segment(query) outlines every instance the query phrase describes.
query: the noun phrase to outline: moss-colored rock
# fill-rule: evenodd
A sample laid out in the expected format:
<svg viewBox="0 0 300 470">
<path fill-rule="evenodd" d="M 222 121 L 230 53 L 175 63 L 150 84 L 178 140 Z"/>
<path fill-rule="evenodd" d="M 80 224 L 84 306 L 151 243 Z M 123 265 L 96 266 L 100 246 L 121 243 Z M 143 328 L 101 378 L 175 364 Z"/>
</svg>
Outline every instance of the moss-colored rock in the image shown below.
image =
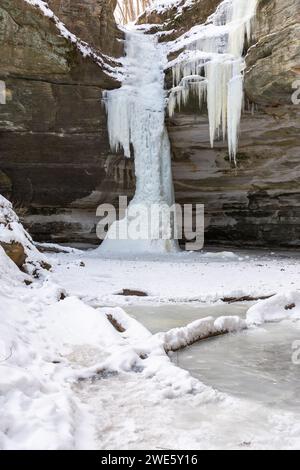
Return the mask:
<svg viewBox="0 0 300 470">
<path fill-rule="evenodd" d="M 0 244 L 9 258 L 21 269 L 25 262 L 27 257 L 25 253 L 24 247 L 19 243 L 15 242 L 16 243 L 8 243 L 0 242 Z"/>
</svg>

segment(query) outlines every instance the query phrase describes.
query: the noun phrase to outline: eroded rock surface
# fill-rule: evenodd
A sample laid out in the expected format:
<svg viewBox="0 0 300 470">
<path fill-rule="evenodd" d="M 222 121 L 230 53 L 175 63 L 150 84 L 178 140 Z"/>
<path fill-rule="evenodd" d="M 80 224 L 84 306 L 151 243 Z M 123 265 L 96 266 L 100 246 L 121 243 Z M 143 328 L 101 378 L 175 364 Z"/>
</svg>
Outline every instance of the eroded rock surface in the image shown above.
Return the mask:
<svg viewBox="0 0 300 470">
<path fill-rule="evenodd" d="M 113 12 L 115 8 L 117 0 L 48 0 L 49 6 L 74 34 L 103 52 L 112 56 L 117 57 L 123 54 L 123 46 L 121 40 L 123 36 L 117 27 L 114 19 Z"/>
<path fill-rule="evenodd" d="M 0 193 L 12 200 L 34 239 L 52 241 L 98 242 L 95 235 L 96 209 L 99 202 L 109 202 L 118 196 L 125 186 L 133 186 L 130 162 L 120 162 L 120 157 L 111 153 L 107 136 L 106 115 L 101 102 L 102 89 L 111 89 L 119 86 L 119 82 L 106 73 L 89 57 L 84 58 L 77 47 L 60 35 L 51 18 L 45 17 L 39 9 L 28 4 L 23 0 L 0 0 L 0 79 L 6 82 L 7 105 L 0 105 Z M 122 45 L 113 33 L 116 27 L 108 3 L 94 0 L 96 20 L 90 18 L 90 24 L 82 20 L 83 30 L 80 22 L 76 25 L 76 33 L 84 40 L 89 40 L 88 31 L 92 34 L 92 23 L 103 22 L 110 11 L 106 31 L 100 31 L 93 45 L 100 47 L 103 40 L 117 53 L 115 44 Z M 72 6 L 71 14 L 75 12 L 75 3 L 87 13 L 87 5 L 92 12 L 92 2 L 67 2 L 49 2 L 58 3 L 66 8 L 68 4 Z M 72 31 L 72 17 L 67 26 Z M 99 10 L 100 18 L 96 14 L 96 5 Z M 111 66 L 116 65 L 107 59 Z M 100 15 L 104 10 L 105 18 Z"/>
</svg>

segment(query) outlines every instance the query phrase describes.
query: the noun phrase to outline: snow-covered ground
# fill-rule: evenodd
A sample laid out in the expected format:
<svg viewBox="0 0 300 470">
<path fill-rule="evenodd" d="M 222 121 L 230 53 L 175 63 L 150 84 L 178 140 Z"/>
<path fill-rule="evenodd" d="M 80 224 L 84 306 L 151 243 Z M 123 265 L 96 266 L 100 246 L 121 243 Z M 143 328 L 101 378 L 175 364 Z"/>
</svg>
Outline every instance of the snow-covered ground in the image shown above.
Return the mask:
<svg viewBox="0 0 300 470">
<path fill-rule="evenodd" d="M 39 279 L 33 279 L 19 271 L 0 248 L 1 305 L 0 316 L 0 403 L 2 414 L 0 425 L 0 449 L 132 449 L 139 448 L 162 449 L 247 448 L 298 448 L 300 443 L 299 415 L 296 404 L 287 408 L 273 401 L 272 408 L 249 394 L 236 392 L 205 375 L 205 370 L 216 361 L 213 344 L 219 344 L 219 361 L 229 344 L 241 335 L 258 335 L 261 341 L 265 330 L 261 322 L 285 319 L 283 329 L 294 328 L 293 338 L 300 338 L 299 321 L 300 297 L 297 289 L 300 266 L 299 258 L 294 255 L 249 254 L 235 255 L 228 253 L 182 254 L 143 259 L 111 259 L 100 257 L 98 251 L 74 252 L 46 255 L 53 270 L 41 272 Z M 195 377 L 176 365 L 179 356 L 168 357 L 165 351 L 212 332 L 239 330 L 248 326 L 250 330 L 229 335 L 227 340 L 217 338 L 205 345 L 206 368 L 201 363 L 194 375 L 195 359 L 189 364 L 189 349 L 179 363 L 191 371 Z M 160 316 L 167 309 L 176 309 L 176 319 L 183 312 L 182 322 L 162 319 L 161 331 L 168 332 L 153 334 L 143 326 L 143 312 L 139 317 L 139 322 L 125 312 L 159 307 Z M 214 319 L 223 315 L 235 315 L 248 306 L 221 306 L 220 297 L 238 295 L 260 296 L 277 293 L 272 299 L 251 303 L 247 321 Z M 124 288 L 147 292 L 149 297 L 125 297 L 119 294 Z M 295 374 L 287 384 L 281 384 L 283 397 L 298 379 L 296 365 L 290 374 Z M 278 341 L 280 326 L 277 322 L 273 341 Z M 260 374 L 248 386 L 259 386 Z M 272 354 L 267 365 L 276 368 Z M 285 356 L 290 353 L 291 345 L 287 342 Z M 175 328 L 190 323 L 188 328 Z M 220 361 L 217 368 L 224 370 Z M 243 374 L 247 365 L 244 359 Z"/>
<path fill-rule="evenodd" d="M 259 252 L 252 254 L 244 252 L 239 255 L 228 252 L 195 254 L 182 253 L 173 255 L 155 256 L 131 258 L 106 258 L 92 251 L 88 251 L 79 256 L 75 254 L 70 254 L 65 256 L 51 255 L 51 261 L 55 265 L 54 279 L 63 286 L 69 294 L 75 294 L 79 296 L 85 301 L 94 305 L 126 305 L 132 303 L 193 302 L 215 302 L 225 297 L 241 297 L 246 295 L 255 297 L 259 297 L 299 289 L 300 261 L 299 254 L 292 253 L 279 255 L 268 253 Z M 141 290 L 148 294 L 148 297 L 133 298 L 116 295 L 124 289 Z M 81 260 L 86 267 L 80 267 Z"/>
</svg>

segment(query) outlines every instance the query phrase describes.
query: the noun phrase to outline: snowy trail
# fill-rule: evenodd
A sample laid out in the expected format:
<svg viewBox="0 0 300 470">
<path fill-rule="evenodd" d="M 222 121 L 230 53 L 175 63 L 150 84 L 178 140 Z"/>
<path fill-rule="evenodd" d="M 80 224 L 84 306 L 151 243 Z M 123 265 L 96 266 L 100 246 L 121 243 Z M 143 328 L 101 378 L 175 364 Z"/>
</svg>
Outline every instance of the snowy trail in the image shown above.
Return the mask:
<svg viewBox="0 0 300 470">
<path fill-rule="evenodd" d="M 78 384 L 75 389 L 78 398 L 93 411 L 96 425 L 96 448 L 110 450 L 151 449 L 155 450 L 214 449 L 299 449 L 300 436 L 299 423 L 300 416 L 299 412 L 290 412 L 276 407 L 268 408 L 254 401 L 244 400 L 216 393 L 208 387 L 199 394 L 188 394 L 170 399 L 163 396 L 163 388 L 151 380 L 145 380 L 140 374 L 122 373 L 117 376 L 95 381 L 89 381 Z"/>
<path fill-rule="evenodd" d="M 169 294 L 175 295 L 176 287 L 172 278 L 180 275 L 184 281 L 183 290 L 189 286 L 206 265 L 194 259 L 190 264 L 186 259 L 161 262 L 96 259 L 89 253 L 49 254 L 53 270 L 28 287 L 22 280 L 23 276 L 12 263 L 3 258 L 0 265 L 2 286 L 1 297 L 1 353 L 6 359 L 0 366 L 0 404 L 4 411 L 0 425 L 0 449 L 76 449 L 80 448 L 119 449 L 149 448 L 153 449 L 220 448 L 297 448 L 300 440 L 299 417 L 298 409 L 287 410 L 275 405 L 272 410 L 255 401 L 244 400 L 213 390 L 200 374 L 200 383 L 186 371 L 177 367 L 167 357 L 160 342 L 161 337 L 153 337 L 143 326 L 131 319 L 122 309 L 89 307 L 95 300 L 104 306 L 107 292 L 130 281 L 134 285 L 139 279 L 140 285 L 157 293 L 158 286 Z M 271 275 L 273 282 L 285 279 L 283 290 L 298 277 L 299 260 L 284 258 L 280 259 L 264 259 L 265 267 L 257 284 L 263 279 L 267 287 Z M 250 260 L 240 261 L 227 255 L 227 259 L 216 258 L 206 266 L 214 265 L 214 282 L 223 282 L 224 276 L 240 262 L 246 270 Z M 124 333 L 118 332 L 106 318 L 111 313 L 127 327 Z M 259 307 L 252 311 L 251 317 L 257 320 L 262 310 L 274 315 L 275 299 L 268 303 L 268 309 Z M 277 299 L 283 308 L 289 300 L 281 297 Z M 192 288 L 198 292 L 202 277 Z M 151 277 L 145 275 L 145 265 L 152 272 Z M 94 374 L 100 369 L 108 372 L 103 375 Z M 11 343 L 14 347 L 12 356 L 8 355 Z M 161 269 L 171 277 L 162 278 Z M 60 299 L 65 287 L 67 298 Z M 281 269 L 281 261 L 285 264 L 285 273 Z M 148 302 L 156 302 L 157 298 L 151 297 Z M 120 297 L 110 296 L 112 302 Z M 291 299 L 298 300 L 299 294 Z"/>
<path fill-rule="evenodd" d="M 105 99 L 108 116 L 108 128 L 111 147 L 115 150 L 123 149 L 126 158 L 134 158 L 135 164 L 136 186 L 136 192 L 133 200 L 130 204 L 125 218 L 112 226 L 105 241 L 100 248 L 100 252 L 133 252 L 137 253 L 150 252 L 168 252 L 177 250 L 177 244 L 173 239 L 172 223 L 169 219 L 169 207 L 173 205 L 174 201 L 171 167 L 171 156 L 169 139 L 165 125 L 165 106 L 164 73 L 165 57 L 157 46 L 155 38 L 151 37 L 140 32 L 128 31 L 126 35 L 126 41 L 125 78 L 120 89 L 106 92 Z M 140 234 L 136 240 L 128 235 L 127 223 L 135 221 Z M 159 213 L 153 217 L 151 212 L 156 204 Z M 118 230 L 120 240 L 114 240 Z"/>
</svg>

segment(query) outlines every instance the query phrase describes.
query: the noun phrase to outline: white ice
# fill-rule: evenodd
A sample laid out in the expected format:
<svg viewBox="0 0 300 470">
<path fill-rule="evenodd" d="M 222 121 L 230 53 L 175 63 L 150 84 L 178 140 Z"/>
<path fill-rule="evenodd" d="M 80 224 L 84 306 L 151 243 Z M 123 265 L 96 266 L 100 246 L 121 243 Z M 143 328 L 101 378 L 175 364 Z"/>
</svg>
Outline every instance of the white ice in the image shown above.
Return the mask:
<svg viewBox="0 0 300 470">
<path fill-rule="evenodd" d="M 126 71 L 125 78 L 120 89 L 107 92 L 104 97 L 108 115 L 108 128 L 111 147 L 115 150 L 123 149 L 126 158 L 134 158 L 136 181 L 136 190 L 134 198 L 128 208 L 126 217 L 112 226 L 105 240 L 100 248 L 100 252 L 111 252 L 118 253 L 125 252 L 145 253 L 177 251 L 177 244 L 173 239 L 173 228 L 169 216 L 169 209 L 174 203 L 171 163 L 170 144 L 164 121 L 165 117 L 164 64 L 164 57 L 157 46 L 155 38 L 133 31 L 126 33 Z M 127 227 L 128 221 L 139 229 L 140 235 L 135 237 L 128 232 Z M 158 216 L 148 223 L 153 205 L 158 205 Z"/>
</svg>

